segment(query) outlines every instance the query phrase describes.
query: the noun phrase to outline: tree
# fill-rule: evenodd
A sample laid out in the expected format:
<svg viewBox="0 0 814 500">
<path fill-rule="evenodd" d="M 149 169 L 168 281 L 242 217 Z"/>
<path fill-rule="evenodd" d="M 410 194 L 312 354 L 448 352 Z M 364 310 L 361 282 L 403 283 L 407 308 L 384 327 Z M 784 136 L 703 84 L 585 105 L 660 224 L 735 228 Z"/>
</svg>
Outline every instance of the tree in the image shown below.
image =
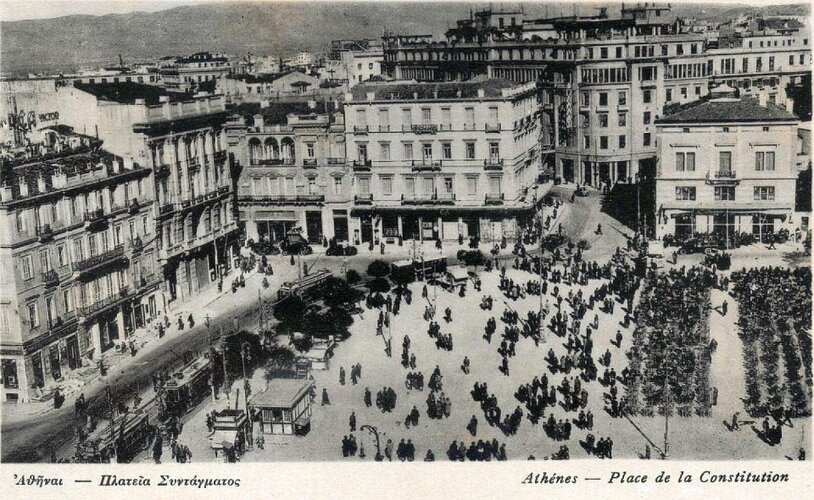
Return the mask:
<svg viewBox="0 0 814 500">
<path fill-rule="evenodd" d="M 360 291 L 350 286 L 347 281 L 333 276 L 326 279 L 320 287 L 320 295 L 326 306 L 333 308 L 352 309 L 362 298 L 364 294 Z"/>
<path fill-rule="evenodd" d="M 467 266 L 477 267 L 486 263 L 486 258 L 483 253 L 479 250 L 474 250 L 470 251 L 464 251 L 460 255 L 459 259 Z"/>
<path fill-rule="evenodd" d="M 294 331 L 300 329 L 302 319 L 306 311 L 307 306 L 303 300 L 299 297 L 291 295 L 277 304 L 273 311 L 273 315 L 281 324 L 281 328 L 289 334 Z"/>
<path fill-rule="evenodd" d="M 361 277 L 357 271 L 353 269 L 349 269 L 346 273 L 346 279 L 348 283 L 352 285 L 355 284 L 359 283 L 361 281 Z"/>
<path fill-rule="evenodd" d="M 292 342 L 293 347 L 301 354 L 303 354 L 311 349 L 313 345 L 313 340 L 311 335 L 307 334 L 302 336 L 295 338 Z"/>
<path fill-rule="evenodd" d="M 280 371 L 285 372 L 290 372 L 294 365 L 296 357 L 293 350 L 285 346 L 273 345 L 268 352 L 268 356 L 271 363 L 268 370 L 267 369 L 266 378 L 269 379 L 274 378 Z"/>
<path fill-rule="evenodd" d="M 390 265 L 386 262 L 382 260 L 375 260 L 370 263 L 367 269 L 367 274 L 372 277 L 377 278 L 382 278 L 388 276 L 390 273 Z"/>
<path fill-rule="evenodd" d="M 389 282 L 385 278 L 381 277 L 377 277 L 368 284 L 368 289 L 373 293 L 386 293 L 391 289 Z"/>
</svg>

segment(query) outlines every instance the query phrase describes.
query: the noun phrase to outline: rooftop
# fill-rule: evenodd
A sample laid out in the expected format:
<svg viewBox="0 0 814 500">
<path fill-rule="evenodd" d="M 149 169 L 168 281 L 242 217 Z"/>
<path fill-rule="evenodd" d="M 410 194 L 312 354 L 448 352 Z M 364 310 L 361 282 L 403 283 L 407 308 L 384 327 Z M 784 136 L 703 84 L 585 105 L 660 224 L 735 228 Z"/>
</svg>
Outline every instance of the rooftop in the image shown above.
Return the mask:
<svg viewBox="0 0 814 500">
<path fill-rule="evenodd" d="M 292 408 L 302 397 L 306 397 L 313 382 L 301 379 L 273 379 L 268 382 L 267 388 L 263 391 L 253 396 L 250 401 L 251 405 L 257 406 L 279 408 Z"/>
<path fill-rule="evenodd" d="M 168 96 L 171 102 L 177 102 L 191 99 L 192 95 L 188 93 L 171 92 L 156 86 L 130 82 L 119 82 L 117 83 L 75 83 L 74 85 L 77 89 L 95 96 L 101 100 L 116 102 L 124 104 L 134 104 L 137 99 L 144 99 L 147 104 L 158 104 L 160 96 Z"/>
<path fill-rule="evenodd" d="M 307 101 L 295 101 L 293 102 L 275 102 L 268 106 L 262 108 L 260 103 L 241 103 L 230 110 L 230 114 L 242 116 L 246 125 L 252 125 L 254 116 L 258 114 L 262 115 L 264 119 L 264 123 L 270 125 L 282 125 L 287 124 L 287 117 L 291 114 L 302 115 L 315 114 L 324 114 L 327 106 L 327 112 L 335 112 L 337 109 L 333 101 L 319 102 L 313 110 L 309 105 Z"/>
<path fill-rule="evenodd" d="M 771 104 L 762 107 L 756 99 L 744 98 L 743 99 L 707 100 L 696 101 L 680 107 L 674 112 L 656 120 L 656 124 L 703 123 L 742 122 L 777 122 L 796 121 L 800 119 L 787 111 L 782 107 Z"/>
<path fill-rule="evenodd" d="M 414 99 L 416 93 L 419 99 L 453 98 L 462 99 L 478 98 L 478 90 L 484 90 L 484 97 L 502 97 L 502 91 L 519 85 L 506 79 L 492 78 L 477 78 L 472 80 L 451 82 L 429 82 L 399 81 L 372 83 L 363 83 L 354 87 L 351 92 L 354 100 L 362 101 L 367 100 L 367 93 L 374 93 L 374 100 L 395 99 Z"/>
</svg>

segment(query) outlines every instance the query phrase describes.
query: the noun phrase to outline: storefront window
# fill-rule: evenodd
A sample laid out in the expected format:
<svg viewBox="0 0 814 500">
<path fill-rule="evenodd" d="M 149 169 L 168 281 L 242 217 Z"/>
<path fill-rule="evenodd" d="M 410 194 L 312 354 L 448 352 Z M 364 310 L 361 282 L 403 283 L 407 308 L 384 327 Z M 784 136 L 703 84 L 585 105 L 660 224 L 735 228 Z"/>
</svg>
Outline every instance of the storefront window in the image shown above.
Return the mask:
<svg viewBox="0 0 814 500">
<path fill-rule="evenodd" d="M 2 370 L 3 384 L 6 389 L 19 389 L 19 384 L 17 374 L 17 364 L 15 360 L 4 359 L 2 362 Z"/>
</svg>

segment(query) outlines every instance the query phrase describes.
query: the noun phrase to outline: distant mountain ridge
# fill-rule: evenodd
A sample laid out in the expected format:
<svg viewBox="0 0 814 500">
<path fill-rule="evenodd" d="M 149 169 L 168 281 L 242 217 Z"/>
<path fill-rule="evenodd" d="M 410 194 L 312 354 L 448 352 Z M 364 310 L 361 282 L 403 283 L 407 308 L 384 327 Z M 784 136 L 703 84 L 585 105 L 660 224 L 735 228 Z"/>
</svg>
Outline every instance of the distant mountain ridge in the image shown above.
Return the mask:
<svg viewBox="0 0 814 500">
<path fill-rule="evenodd" d="M 407 34 L 430 34 L 439 36 L 458 19 L 468 17 L 469 11 L 484 7 L 483 3 L 412 3 L 400 2 L 358 3 L 322 2 L 236 3 L 231 2 L 177 7 L 157 12 L 138 12 L 100 16 L 75 15 L 51 19 L 27 20 L 0 23 L 0 69 L 3 74 L 25 74 L 29 72 L 69 72 L 81 67 L 106 65 L 115 62 L 120 54 L 128 61 L 152 59 L 167 55 L 182 55 L 204 50 L 244 55 L 248 53 L 284 56 L 300 50 L 325 51 L 331 40 L 342 38 L 379 38 L 384 29 Z M 809 15 L 808 5 L 782 5 L 757 8 L 733 5 L 680 4 L 672 6 L 675 14 L 697 16 L 716 21 L 731 19 L 745 12 Z M 573 14 L 573 5 L 560 3 L 522 5 L 528 16 L 538 17 Z M 579 5 L 579 15 L 588 15 L 595 12 L 592 5 Z"/>
</svg>

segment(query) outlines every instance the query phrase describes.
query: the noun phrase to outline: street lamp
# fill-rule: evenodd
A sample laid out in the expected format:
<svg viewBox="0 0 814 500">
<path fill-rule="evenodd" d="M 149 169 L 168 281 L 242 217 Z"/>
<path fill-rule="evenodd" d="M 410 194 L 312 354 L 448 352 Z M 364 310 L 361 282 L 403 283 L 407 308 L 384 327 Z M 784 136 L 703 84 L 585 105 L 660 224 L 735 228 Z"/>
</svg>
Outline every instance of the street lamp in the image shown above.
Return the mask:
<svg viewBox="0 0 814 500">
<path fill-rule="evenodd" d="M 375 439 L 376 451 L 375 458 L 374 456 L 375 461 L 383 461 L 383 455 L 381 454 L 379 434 L 377 428 L 371 425 L 365 424 L 360 427 L 360 430 L 365 430 L 369 432 L 374 435 Z"/>
</svg>

